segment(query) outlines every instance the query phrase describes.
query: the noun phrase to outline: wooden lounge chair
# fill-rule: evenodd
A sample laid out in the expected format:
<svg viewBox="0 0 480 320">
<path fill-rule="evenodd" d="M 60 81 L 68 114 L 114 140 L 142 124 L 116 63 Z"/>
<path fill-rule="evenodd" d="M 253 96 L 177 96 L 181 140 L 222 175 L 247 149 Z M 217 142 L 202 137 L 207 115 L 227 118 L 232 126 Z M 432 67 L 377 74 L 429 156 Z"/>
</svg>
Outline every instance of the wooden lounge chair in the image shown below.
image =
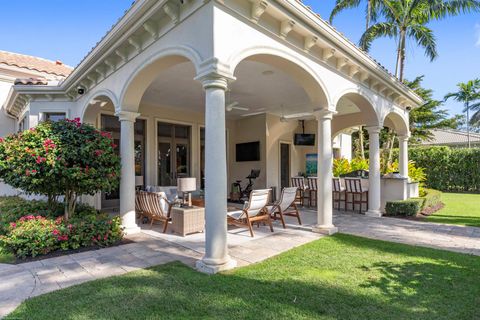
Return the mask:
<svg viewBox="0 0 480 320">
<path fill-rule="evenodd" d="M 252 225 L 254 223 L 266 222 L 270 227 L 271 232 L 274 232 L 273 227 L 269 212 L 266 207 L 269 200 L 270 189 L 264 189 L 260 190 L 253 190 L 250 194 L 248 202 L 246 202 L 244 207 L 242 210 L 232 211 L 227 213 L 227 223 L 233 225 L 242 227 L 246 227 L 249 229 L 251 237 L 255 237 L 254 236 Z"/>
<path fill-rule="evenodd" d="M 345 178 L 345 184 L 346 188 L 345 195 L 345 212 L 348 208 L 348 204 L 352 204 L 352 211 L 355 211 L 355 205 L 359 203 L 359 213 L 363 212 L 362 211 L 362 204 L 366 204 L 366 212 L 368 209 L 368 189 L 362 186 L 360 178 Z M 350 194 L 351 196 L 351 201 L 348 200 Z"/>
<path fill-rule="evenodd" d="M 169 221 L 171 221 L 170 214 L 170 209 L 166 212 L 162 209 L 161 200 L 166 200 L 161 193 L 148 192 L 142 191 L 136 191 L 136 209 L 141 219 L 146 218 L 150 219 L 150 227 L 154 226 L 153 225 L 154 221 L 159 221 L 164 224 L 163 233 L 165 233 L 167 229 Z"/>
<path fill-rule="evenodd" d="M 296 217 L 300 226 L 301 224 L 301 220 L 299 212 L 297 206 L 295 202 L 297 191 L 297 187 L 291 187 L 287 188 L 283 188 L 280 199 L 272 206 L 266 206 L 273 220 L 281 220 L 284 229 L 286 228 L 284 216 L 289 216 Z M 287 210 L 292 209 L 289 211 Z"/>
</svg>

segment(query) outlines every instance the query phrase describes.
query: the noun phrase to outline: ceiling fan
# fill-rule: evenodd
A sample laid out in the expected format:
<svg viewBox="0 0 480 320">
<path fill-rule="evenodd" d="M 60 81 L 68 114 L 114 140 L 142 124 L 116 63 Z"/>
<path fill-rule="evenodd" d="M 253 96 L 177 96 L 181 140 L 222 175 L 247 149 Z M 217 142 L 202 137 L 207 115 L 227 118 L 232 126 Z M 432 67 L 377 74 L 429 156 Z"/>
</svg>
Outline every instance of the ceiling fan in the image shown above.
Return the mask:
<svg viewBox="0 0 480 320">
<path fill-rule="evenodd" d="M 233 111 L 234 109 L 236 110 L 247 111 L 251 110 L 248 107 L 240 106 L 238 101 L 233 101 L 235 102 L 232 102 L 225 107 L 227 112 Z"/>
</svg>

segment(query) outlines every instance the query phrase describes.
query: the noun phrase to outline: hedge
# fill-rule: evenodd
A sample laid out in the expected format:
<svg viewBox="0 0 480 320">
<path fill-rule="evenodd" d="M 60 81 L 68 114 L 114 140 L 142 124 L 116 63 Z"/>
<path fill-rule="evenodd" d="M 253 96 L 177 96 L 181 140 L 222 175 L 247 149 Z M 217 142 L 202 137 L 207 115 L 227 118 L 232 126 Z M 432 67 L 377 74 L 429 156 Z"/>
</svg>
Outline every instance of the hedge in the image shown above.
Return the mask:
<svg viewBox="0 0 480 320">
<path fill-rule="evenodd" d="M 435 146 L 431 147 L 417 147 L 409 149 L 409 159 L 414 161 L 417 167 L 425 168 L 427 179 L 424 183 L 425 187 L 442 191 L 455 192 L 480 192 L 480 148 L 452 148 L 444 146 Z M 398 148 L 393 151 L 394 160 L 398 158 Z"/>
<path fill-rule="evenodd" d="M 438 208 L 441 203 L 441 192 L 437 190 L 429 189 L 424 189 L 425 195 L 421 197 L 406 199 L 408 200 L 391 201 L 387 201 L 385 210 L 387 215 L 394 216 L 414 216 L 428 209 L 438 210 Z"/>
<path fill-rule="evenodd" d="M 423 200 L 421 199 L 415 199 L 411 198 L 413 199 L 394 201 L 387 201 L 385 210 L 387 215 L 392 216 L 414 216 L 420 212 L 422 208 Z"/>
</svg>

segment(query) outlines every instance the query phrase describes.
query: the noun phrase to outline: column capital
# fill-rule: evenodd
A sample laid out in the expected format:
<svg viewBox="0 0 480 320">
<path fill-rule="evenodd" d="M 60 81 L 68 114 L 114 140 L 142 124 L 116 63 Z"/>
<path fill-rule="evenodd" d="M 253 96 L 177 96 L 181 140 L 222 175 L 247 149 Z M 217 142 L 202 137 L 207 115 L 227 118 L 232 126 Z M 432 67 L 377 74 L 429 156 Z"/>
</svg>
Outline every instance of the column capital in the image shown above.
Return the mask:
<svg viewBox="0 0 480 320">
<path fill-rule="evenodd" d="M 368 132 L 370 134 L 379 134 L 380 132 L 383 128 L 382 126 L 366 126 L 365 128 Z"/>
<path fill-rule="evenodd" d="M 119 111 L 114 114 L 119 118 L 119 121 L 122 121 L 135 122 L 136 120 L 140 115 L 140 113 L 133 112 L 127 111 Z"/>
<path fill-rule="evenodd" d="M 411 134 L 409 133 L 405 134 L 399 135 L 398 136 L 399 141 L 408 141 L 411 136 Z"/>
<path fill-rule="evenodd" d="M 315 109 L 313 112 L 313 114 L 317 120 L 324 119 L 332 120 L 333 116 L 338 112 L 332 108 L 325 109 L 321 108 L 319 109 Z"/>
<path fill-rule="evenodd" d="M 205 74 L 195 78 L 195 80 L 200 81 L 202 84 L 204 89 L 213 88 L 219 88 L 227 91 L 229 83 L 235 80 L 235 78 L 231 77 L 215 72 L 210 72 L 212 73 Z"/>
</svg>

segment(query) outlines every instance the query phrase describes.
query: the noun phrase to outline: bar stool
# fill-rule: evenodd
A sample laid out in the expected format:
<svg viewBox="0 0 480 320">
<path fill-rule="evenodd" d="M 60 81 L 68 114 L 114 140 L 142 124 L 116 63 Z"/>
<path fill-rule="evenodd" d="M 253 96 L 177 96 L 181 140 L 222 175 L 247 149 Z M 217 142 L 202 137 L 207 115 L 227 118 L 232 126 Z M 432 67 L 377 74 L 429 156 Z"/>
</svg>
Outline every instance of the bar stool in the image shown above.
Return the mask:
<svg viewBox="0 0 480 320">
<path fill-rule="evenodd" d="M 352 204 L 352 211 L 355 211 L 355 205 L 358 204 L 360 205 L 359 209 L 359 213 L 362 213 L 362 204 L 366 205 L 366 212 L 368 209 L 368 188 L 362 186 L 360 178 L 345 178 L 345 185 L 346 189 L 345 200 L 345 210 L 348 211 L 348 204 Z M 348 201 L 349 195 L 352 195 L 351 198 L 352 201 Z M 365 195 L 365 199 L 363 199 L 363 195 Z"/>
<path fill-rule="evenodd" d="M 317 185 L 317 181 L 318 181 L 317 177 L 309 177 L 308 176 L 307 181 L 309 196 L 309 205 L 310 207 L 318 205 L 317 204 L 317 189 L 318 191 Z M 312 205 L 313 201 L 315 203 Z"/>
<path fill-rule="evenodd" d="M 340 178 L 333 178 L 333 192 L 332 190 L 333 207 L 335 210 L 335 204 L 338 204 L 338 208 L 336 209 L 340 210 L 341 208 L 341 203 L 342 201 L 346 202 L 346 188 L 341 185 L 341 181 Z M 343 198 L 342 200 L 342 196 L 343 194 Z"/>
<path fill-rule="evenodd" d="M 304 200 L 306 197 L 306 192 L 308 188 L 305 183 L 305 181 L 304 177 L 299 176 L 301 177 L 291 177 L 291 186 L 293 187 L 297 187 L 297 197 L 296 195 L 295 203 L 299 204 L 304 207 Z"/>
</svg>

